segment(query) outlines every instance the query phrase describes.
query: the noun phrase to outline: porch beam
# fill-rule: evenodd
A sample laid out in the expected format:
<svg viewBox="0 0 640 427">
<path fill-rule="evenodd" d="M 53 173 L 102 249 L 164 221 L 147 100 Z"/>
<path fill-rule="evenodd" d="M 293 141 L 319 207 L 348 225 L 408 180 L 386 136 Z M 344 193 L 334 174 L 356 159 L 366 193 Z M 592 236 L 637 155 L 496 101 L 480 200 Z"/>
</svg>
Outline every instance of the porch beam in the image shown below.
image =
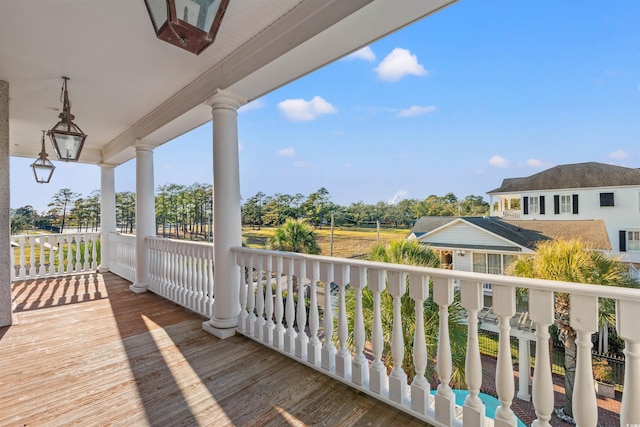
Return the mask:
<svg viewBox="0 0 640 427">
<path fill-rule="evenodd" d="M 234 336 L 240 309 L 239 300 L 240 274 L 230 247 L 241 246 L 241 224 L 238 141 L 237 111 L 247 100 L 228 91 L 217 90 L 208 103 L 212 109 L 213 133 L 213 171 L 214 259 L 214 296 L 213 317 L 208 321 L 203 323 L 204 330 L 222 339 Z"/>
</svg>

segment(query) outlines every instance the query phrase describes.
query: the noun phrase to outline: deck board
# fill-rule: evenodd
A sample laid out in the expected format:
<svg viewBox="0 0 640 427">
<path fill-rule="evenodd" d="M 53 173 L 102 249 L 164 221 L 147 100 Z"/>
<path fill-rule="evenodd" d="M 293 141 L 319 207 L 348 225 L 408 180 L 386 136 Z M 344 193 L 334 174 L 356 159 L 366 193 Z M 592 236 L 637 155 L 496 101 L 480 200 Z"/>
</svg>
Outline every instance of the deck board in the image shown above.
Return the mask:
<svg viewBox="0 0 640 427">
<path fill-rule="evenodd" d="M 19 325 L 0 328 L 0 426 L 261 426 L 306 425 L 346 426 L 355 425 L 423 425 L 420 421 L 352 389 L 283 355 L 239 335 L 222 341 L 201 329 L 203 318 L 151 293 L 135 294 L 128 290 L 129 282 L 112 274 L 87 273 L 65 277 L 13 283 L 13 293 L 18 309 Z"/>
</svg>

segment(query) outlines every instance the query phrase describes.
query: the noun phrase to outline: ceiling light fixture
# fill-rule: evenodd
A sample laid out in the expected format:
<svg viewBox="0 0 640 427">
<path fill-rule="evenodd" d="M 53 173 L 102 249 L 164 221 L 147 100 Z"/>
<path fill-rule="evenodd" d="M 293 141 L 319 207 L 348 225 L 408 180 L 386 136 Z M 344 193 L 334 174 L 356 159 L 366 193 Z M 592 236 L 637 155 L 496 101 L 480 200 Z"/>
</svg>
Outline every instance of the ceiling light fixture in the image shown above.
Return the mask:
<svg viewBox="0 0 640 427">
<path fill-rule="evenodd" d="M 222 20 L 228 6 L 229 0 L 144 0 L 158 38 L 193 53 L 198 55 L 214 42 Z"/>
<path fill-rule="evenodd" d="M 71 114 L 71 104 L 68 97 L 67 85 L 68 77 L 62 76 L 63 82 L 61 92 L 60 101 L 63 102 L 63 110 L 58 116 L 60 120 L 48 133 L 50 137 L 57 155 L 58 159 L 65 161 L 78 161 L 84 143 L 87 136 L 82 131 L 73 121 L 76 117 Z"/>
<path fill-rule="evenodd" d="M 45 135 L 46 131 L 43 129 L 42 140 L 42 146 L 41 151 L 38 158 L 31 165 L 35 176 L 36 182 L 41 183 L 49 183 L 55 168 L 55 167 L 49 159 L 47 154 L 45 150 Z"/>
</svg>

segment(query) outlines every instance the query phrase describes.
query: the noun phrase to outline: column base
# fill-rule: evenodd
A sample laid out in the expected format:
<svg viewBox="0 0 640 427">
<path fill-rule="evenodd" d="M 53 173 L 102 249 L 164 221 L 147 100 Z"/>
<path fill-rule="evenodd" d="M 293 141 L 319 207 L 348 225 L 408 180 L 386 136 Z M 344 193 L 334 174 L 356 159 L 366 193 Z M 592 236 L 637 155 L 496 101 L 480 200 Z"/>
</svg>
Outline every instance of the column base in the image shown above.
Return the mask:
<svg viewBox="0 0 640 427">
<path fill-rule="evenodd" d="M 145 283 L 135 283 L 131 285 L 130 284 L 129 290 L 135 293 L 143 293 L 148 291 L 148 285 Z"/>
<path fill-rule="evenodd" d="M 231 337 L 236 334 L 236 327 L 228 328 L 221 328 L 215 327 L 211 325 L 210 321 L 204 321 L 202 325 L 203 330 L 215 336 L 220 339 L 226 339 Z"/>
<path fill-rule="evenodd" d="M 100 265 L 98 269 L 98 273 L 102 273 L 100 274 L 106 273 L 110 271 L 108 266 L 104 266 Z"/>
</svg>

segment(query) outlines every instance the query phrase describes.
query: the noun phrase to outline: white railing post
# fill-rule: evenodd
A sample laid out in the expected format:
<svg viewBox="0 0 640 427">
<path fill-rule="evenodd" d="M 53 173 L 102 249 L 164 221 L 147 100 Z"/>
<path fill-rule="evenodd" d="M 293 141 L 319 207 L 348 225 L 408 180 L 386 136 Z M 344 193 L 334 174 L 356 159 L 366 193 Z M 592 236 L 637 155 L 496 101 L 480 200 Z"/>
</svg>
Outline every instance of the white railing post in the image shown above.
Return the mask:
<svg viewBox="0 0 640 427">
<path fill-rule="evenodd" d="M 254 281 L 253 262 L 254 256 L 249 254 L 247 266 L 248 270 L 248 278 L 247 301 L 247 308 L 248 314 L 246 326 L 245 331 L 250 335 L 254 335 L 255 328 L 256 316 L 254 311 L 255 307 L 255 297 Z"/>
<path fill-rule="evenodd" d="M 282 349 L 284 345 L 284 337 L 285 329 L 282 323 L 284 312 L 282 288 L 283 274 L 283 260 L 282 256 L 276 256 L 276 285 L 275 308 L 276 325 L 275 326 L 273 338 L 273 346 L 279 349 Z"/>
<path fill-rule="evenodd" d="M 401 304 L 402 297 L 406 292 L 406 274 L 393 271 L 388 271 L 389 292 L 393 299 L 393 320 L 391 346 L 392 354 L 394 365 L 388 380 L 389 384 L 389 397 L 393 402 L 402 403 L 406 396 L 407 380 L 407 376 L 403 366 L 404 360 L 404 338 L 402 325 Z"/>
<path fill-rule="evenodd" d="M 40 265 L 38 270 L 38 274 L 41 278 L 42 277 L 46 275 L 46 270 L 45 263 L 46 265 L 45 252 L 45 248 L 46 236 L 42 235 L 39 239 L 40 243 L 39 260 Z"/>
<path fill-rule="evenodd" d="M 385 279 L 386 279 L 384 270 L 367 269 L 367 284 L 373 295 L 373 319 L 371 344 L 374 357 L 374 360 L 369 368 L 369 387 L 372 392 L 379 394 L 387 393 L 388 383 L 386 372 L 386 368 L 382 360 L 383 347 L 384 347 L 383 337 L 381 305 L 381 293 L 386 287 Z"/>
<path fill-rule="evenodd" d="M 240 312 L 238 315 L 238 330 L 243 333 L 246 329 L 246 320 L 248 316 L 247 309 L 247 291 L 251 282 L 250 277 L 250 272 L 248 270 L 246 259 L 252 256 L 252 255 L 240 253 L 236 253 L 236 259 L 240 269 L 240 279 L 241 281 L 239 291 Z"/>
<path fill-rule="evenodd" d="M 435 416 L 438 421 L 447 425 L 452 425 L 455 415 L 455 396 L 449 384 L 452 373 L 452 358 L 449 334 L 448 313 L 448 309 L 454 300 L 454 287 L 451 279 L 443 278 L 439 278 L 433 277 L 433 300 L 439 305 L 439 331 L 437 351 L 437 370 L 440 383 L 437 388 L 435 396 Z"/>
<path fill-rule="evenodd" d="M 571 294 L 570 299 L 570 324 L 577 334 L 576 339 L 577 353 L 575 381 L 572 400 L 573 404 L 573 415 L 579 427 L 596 427 L 598 416 L 598 409 L 593 380 L 591 335 L 598 331 L 598 297 L 586 296 Z"/>
<path fill-rule="evenodd" d="M 332 341 L 333 335 L 333 311 L 331 285 L 334 281 L 334 265 L 330 263 L 323 263 L 320 264 L 320 279 L 324 284 L 324 313 L 323 324 L 324 342 L 322 346 L 321 357 L 321 362 L 322 368 L 328 371 L 332 371 L 335 367 L 335 357 L 336 349 Z"/>
<path fill-rule="evenodd" d="M 295 340 L 295 353 L 298 358 L 306 359 L 307 355 L 307 344 L 310 340 L 305 331 L 307 320 L 305 294 L 305 288 L 304 283 L 306 279 L 306 262 L 301 259 L 297 259 L 294 261 L 295 269 L 295 274 L 298 280 L 298 288 L 296 312 L 296 320 L 298 329 L 298 333 Z"/>
<path fill-rule="evenodd" d="M 19 262 L 20 264 L 19 271 L 18 275 L 19 279 L 24 279 L 26 276 L 26 270 L 25 247 L 25 240 L 24 236 L 20 236 L 18 241 L 19 245 L 19 257 L 20 261 Z"/>
<path fill-rule="evenodd" d="M 429 405 L 430 385 L 425 376 L 428 361 L 428 357 L 425 334 L 424 323 L 424 303 L 429 295 L 429 281 L 427 276 L 409 274 L 409 292 L 410 296 L 415 302 L 416 323 L 413 347 L 413 360 L 416 373 L 411 383 L 411 408 L 424 416 Z"/>
<path fill-rule="evenodd" d="M 364 287 L 366 287 L 366 267 L 357 267 L 350 270 L 350 285 L 355 289 L 355 299 L 356 305 L 355 309 L 354 330 L 354 338 L 355 354 L 352 363 L 352 382 L 360 386 L 365 385 L 368 381 L 368 363 L 364 353 L 365 337 L 365 333 L 362 302 L 362 294 Z"/>
<path fill-rule="evenodd" d="M 347 347 L 348 325 L 346 311 L 346 285 L 349 281 L 350 273 L 350 267 L 344 264 L 341 268 L 342 273 L 339 285 L 338 331 L 339 347 L 335 358 L 336 374 L 342 378 L 350 378 L 351 374 L 351 355 Z"/>
<path fill-rule="evenodd" d="M 468 329 L 466 353 L 465 366 L 465 371 L 469 394 L 464 401 L 463 410 L 463 418 L 465 422 L 465 426 L 474 427 L 484 427 L 485 418 L 485 406 L 478 396 L 482 382 L 482 369 L 479 345 L 478 330 L 478 313 L 483 307 L 483 292 L 482 283 L 473 281 L 463 281 L 461 283 L 461 305 L 468 311 Z"/>
<path fill-rule="evenodd" d="M 30 265 L 29 272 L 29 276 L 33 278 L 36 274 L 35 261 L 35 236 L 29 236 L 28 239 L 30 247 L 30 259 L 29 263 Z"/>
<path fill-rule="evenodd" d="M 620 415 L 620 426 L 635 426 L 640 425 L 640 387 L 640 329 L 638 326 L 638 314 L 640 311 L 640 302 L 618 300 L 616 306 L 616 328 L 620 337 L 624 339 L 625 343 L 625 348 L 624 350 L 625 358 L 624 390 L 622 398 L 622 403 Z"/>
<path fill-rule="evenodd" d="M 265 324 L 264 313 L 264 303 L 263 280 L 263 256 L 256 256 L 257 263 L 255 264 L 257 276 L 255 293 L 256 297 L 256 319 L 254 329 L 254 337 L 259 340 L 262 340 L 263 336 L 263 328 Z"/>
<path fill-rule="evenodd" d="M 286 262 L 287 293 L 285 311 L 287 327 L 284 338 L 284 351 L 291 354 L 295 354 L 295 343 L 296 333 L 294 327 L 295 311 L 293 293 L 294 295 L 293 278 L 295 271 L 293 258 L 285 258 Z"/>
<path fill-rule="evenodd" d="M 274 306 L 273 302 L 272 279 L 272 257 L 268 255 L 263 257 L 263 265 L 266 271 L 265 294 L 265 311 L 266 321 L 263 327 L 263 339 L 265 343 L 272 344 L 273 340 L 273 333 L 275 326 L 273 319 Z"/>
<path fill-rule="evenodd" d="M 307 345 L 307 361 L 313 365 L 320 366 L 322 344 L 318 338 L 319 324 L 319 314 L 317 296 L 317 283 L 319 280 L 319 264 L 315 261 L 307 261 L 306 270 L 310 272 L 309 276 L 311 280 L 310 291 L 310 304 L 309 317 L 310 339 Z"/>
<path fill-rule="evenodd" d="M 97 255 L 97 247 L 98 239 L 99 239 L 98 235 L 93 235 L 92 240 L 92 258 L 91 269 L 96 269 L 98 268 Z M 49 249 L 52 250 L 52 249 L 53 248 Z"/>
<path fill-rule="evenodd" d="M 65 239 L 64 235 L 59 235 L 58 254 L 58 274 L 63 274 L 65 271 L 64 256 L 65 252 L 64 247 Z"/>
<path fill-rule="evenodd" d="M 516 418 L 511 408 L 511 404 L 514 396 L 514 378 L 510 347 L 510 319 L 515 313 L 515 287 L 511 287 L 500 285 L 493 285 L 493 296 L 494 311 L 498 317 L 499 321 L 499 345 L 496 372 L 496 390 L 500 401 L 500 405 L 496 410 L 494 424 L 497 427 L 514 427 L 518 424 Z"/>
<path fill-rule="evenodd" d="M 549 327 L 554 321 L 554 297 L 553 292 L 530 289 L 529 292 L 529 311 L 531 320 L 534 322 L 536 329 L 536 346 L 535 363 L 532 390 L 532 398 L 536 411 L 537 419 L 533 422 L 532 427 L 550 427 L 549 419 L 550 420 L 554 405 L 554 396 L 551 365 L 549 349 L 550 340 Z"/>
</svg>

